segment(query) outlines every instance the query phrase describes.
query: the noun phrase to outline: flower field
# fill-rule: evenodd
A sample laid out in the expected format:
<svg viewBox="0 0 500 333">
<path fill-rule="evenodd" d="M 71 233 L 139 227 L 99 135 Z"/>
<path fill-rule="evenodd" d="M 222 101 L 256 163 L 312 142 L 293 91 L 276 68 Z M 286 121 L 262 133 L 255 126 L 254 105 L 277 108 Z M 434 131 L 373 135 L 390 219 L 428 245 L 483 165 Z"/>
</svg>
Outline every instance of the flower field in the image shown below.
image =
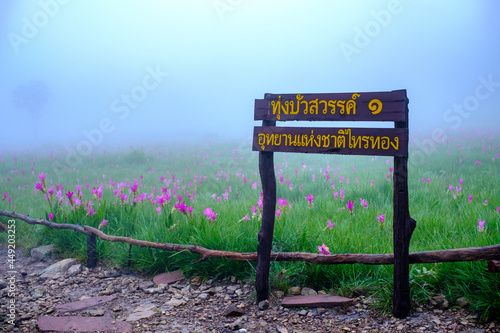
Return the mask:
<svg viewBox="0 0 500 333">
<path fill-rule="evenodd" d="M 207 248 L 243 252 L 256 252 L 262 202 L 260 178 L 258 172 L 258 155 L 247 141 L 237 142 L 182 143 L 102 149 L 86 158 L 76 167 L 66 166 L 63 152 L 57 150 L 37 151 L 5 151 L 0 154 L 0 209 L 58 222 L 95 226 L 107 234 L 165 243 L 199 245 Z M 392 158 L 355 156 L 288 154 L 276 153 L 274 161 L 277 184 L 276 218 L 273 248 L 275 252 L 312 252 L 325 254 L 356 253 L 379 254 L 392 252 Z M 410 215 L 418 222 L 410 244 L 410 252 L 494 245 L 500 243 L 500 197 L 498 176 L 500 172 L 500 132 L 470 132 L 448 137 L 445 142 L 422 146 L 423 137 L 414 137 L 410 144 L 409 177 Z M 451 301 L 463 296 L 485 316 L 498 316 L 500 312 L 500 275 L 488 272 L 484 261 L 419 265 L 411 265 L 410 274 L 413 301 L 420 302 L 437 293 L 444 293 Z M 392 266 L 342 265 L 323 266 L 299 262 L 273 262 L 271 268 L 271 286 L 284 290 L 295 284 L 308 285 L 344 295 L 365 294 L 373 296 L 382 309 L 389 309 L 391 301 Z M 160 251 L 146 248 L 130 248 L 126 244 L 97 241 L 99 257 L 122 266 L 130 262 L 134 268 L 153 273 L 182 268 L 187 274 L 209 276 L 236 275 L 241 278 L 254 277 L 255 263 L 216 259 L 193 264 L 200 256 L 195 254 Z M 43 244 L 56 243 L 63 254 L 86 260 L 86 237 L 69 230 L 56 230 L 17 221 L 17 246 L 29 248 Z M 6 243 L 5 233 L 0 233 L 0 240 Z M 0 221 L 6 224 L 7 218 L 0 216 Z"/>
</svg>

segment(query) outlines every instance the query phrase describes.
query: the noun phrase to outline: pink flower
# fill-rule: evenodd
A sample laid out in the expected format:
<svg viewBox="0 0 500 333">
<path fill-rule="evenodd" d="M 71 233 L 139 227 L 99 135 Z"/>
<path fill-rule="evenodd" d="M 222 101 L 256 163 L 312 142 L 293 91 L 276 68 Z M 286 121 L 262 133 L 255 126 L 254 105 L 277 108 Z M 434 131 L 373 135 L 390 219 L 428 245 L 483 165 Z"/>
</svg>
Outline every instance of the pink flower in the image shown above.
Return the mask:
<svg viewBox="0 0 500 333">
<path fill-rule="evenodd" d="M 484 203 L 484 205 L 487 205 L 488 204 L 488 200 L 485 200 Z"/>
<path fill-rule="evenodd" d="M 365 199 L 360 198 L 360 203 L 363 207 L 364 206 L 365 209 L 368 209 L 368 205 L 367 201 L 363 200 Z"/>
<path fill-rule="evenodd" d="M 460 179 L 459 181 L 459 185 L 462 186 L 463 184 L 463 179 Z"/>
<path fill-rule="evenodd" d="M 54 214 L 53 213 L 49 213 L 48 215 L 48 219 L 51 220 L 55 219 L 54 218 Z"/>
<path fill-rule="evenodd" d="M 318 250 L 320 254 L 328 255 L 332 255 L 331 254 L 328 247 L 323 244 L 321 245 L 323 246 L 318 246 Z"/>
<path fill-rule="evenodd" d="M 247 221 L 251 220 L 248 214 L 246 214 L 242 219 L 241 218 L 239 222 L 246 221 Z"/>
<path fill-rule="evenodd" d="M 217 214 L 214 212 L 213 212 L 211 208 L 205 208 L 203 211 L 209 221 L 215 222 Z"/>
<path fill-rule="evenodd" d="M 303 197 L 308 201 L 308 205 L 309 209 L 312 209 L 313 205 L 313 201 L 314 197 L 313 198 L 312 194 L 307 195 L 309 196 Z"/>
<path fill-rule="evenodd" d="M 160 206 L 156 208 L 157 212 L 159 216 L 161 215 L 162 207 Z"/>
<path fill-rule="evenodd" d="M 478 220 L 478 228 L 479 232 L 484 232 L 484 227 L 485 221 Z"/>
<path fill-rule="evenodd" d="M 101 223 L 99 224 L 98 228 L 99 230 L 105 226 L 107 224 L 108 220 L 103 219 Z"/>
<path fill-rule="evenodd" d="M 45 177 L 44 173 L 42 173 L 38 175 L 38 179 L 39 178 L 41 182 L 45 182 Z"/>
<path fill-rule="evenodd" d="M 276 216 L 279 220 L 281 217 L 281 209 L 280 211 L 279 209 L 275 211 Z"/>
<path fill-rule="evenodd" d="M 334 225 L 335 227 L 336 223 L 332 223 L 331 220 L 327 220 L 327 229 L 332 229 Z"/>
<path fill-rule="evenodd" d="M 499 205 L 498 210 L 497 208 L 499 215 L 500 213 L 500 207 Z"/>
<path fill-rule="evenodd" d="M 43 183 L 36 183 L 35 185 L 35 189 L 41 191 L 43 193 L 45 193 L 45 189 Z"/>
<path fill-rule="evenodd" d="M 347 205 L 346 206 L 352 216 L 353 213 L 353 205 L 354 207 L 353 201 L 349 200 Z"/>
<path fill-rule="evenodd" d="M 454 189 L 454 186 L 453 185 L 449 185 L 449 187 L 448 191 L 450 191 Z"/>
<path fill-rule="evenodd" d="M 373 180 L 371 180 L 371 186 L 374 186 L 375 181 Z"/>
<path fill-rule="evenodd" d="M 379 221 L 379 226 L 382 230 L 383 229 L 385 220 L 385 218 L 384 214 L 377 216 L 377 218 Z"/>
</svg>

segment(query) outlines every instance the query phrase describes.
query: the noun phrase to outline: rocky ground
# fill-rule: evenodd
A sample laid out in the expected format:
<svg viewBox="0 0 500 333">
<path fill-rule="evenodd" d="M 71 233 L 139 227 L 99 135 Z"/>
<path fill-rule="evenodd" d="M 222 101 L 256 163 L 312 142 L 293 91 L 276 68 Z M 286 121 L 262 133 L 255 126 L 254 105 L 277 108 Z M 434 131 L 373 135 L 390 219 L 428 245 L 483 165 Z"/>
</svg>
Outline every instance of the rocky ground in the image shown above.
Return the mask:
<svg viewBox="0 0 500 333">
<path fill-rule="evenodd" d="M 408 318 L 400 320 L 388 315 L 381 315 L 375 311 L 371 300 L 363 297 L 355 298 L 350 305 L 328 308 L 285 308 L 280 305 L 284 295 L 277 291 L 268 303 L 255 305 L 255 295 L 253 283 L 238 281 L 233 277 L 222 281 L 203 281 L 198 278 L 182 280 L 169 284 L 155 284 L 151 278 L 120 268 L 101 265 L 91 271 L 74 261 L 67 261 L 57 266 L 59 270 L 47 271 L 47 267 L 59 261 L 39 253 L 30 258 L 17 249 L 14 270 L 7 263 L 7 251 L 4 245 L 0 251 L 1 266 L 0 281 L 0 332 L 40 332 L 38 320 L 46 319 L 49 323 L 56 323 L 53 317 L 84 318 L 89 324 L 91 319 L 102 318 L 104 322 L 108 317 L 115 330 L 141 332 L 346 332 L 500 332 L 500 323 L 479 323 L 477 315 L 472 314 L 463 308 L 450 308 L 445 298 L 436 298 L 416 309 Z M 8 292 L 15 292 L 15 325 L 10 325 L 9 306 L 12 299 Z M 71 308 L 82 301 L 99 303 L 82 309 Z M 309 289 L 296 290 L 303 293 L 315 293 Z M 8 279 L 15 275 L 15 283 Z"/>
</svg>

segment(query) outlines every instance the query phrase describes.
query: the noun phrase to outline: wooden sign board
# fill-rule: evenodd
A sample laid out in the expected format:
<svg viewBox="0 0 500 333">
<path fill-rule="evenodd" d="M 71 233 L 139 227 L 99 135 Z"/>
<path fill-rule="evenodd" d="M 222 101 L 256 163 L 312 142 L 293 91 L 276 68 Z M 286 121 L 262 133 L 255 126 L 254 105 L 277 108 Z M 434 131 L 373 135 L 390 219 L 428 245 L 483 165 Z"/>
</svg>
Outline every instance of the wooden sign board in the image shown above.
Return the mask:
<svg viewBox="0 0 500 333">
<path fill-rule="evenodd" d="M 273 152 L 289 152 L 364 155 L 394 156 L 393 193 L 394 288 L 393 303 L 393 314 L 398 318 L 406 318 L 410 309 L 409 262 L 409 243 L 416 222 L 409 215 L 407 170 L 408 152 L 408 101 L 405 89 L 387 92 L 312 94 L 266 94 L 264 99 L 255 99 L 254 120 L 262 120 L 262 126 L 254 127 L 253 150 L 259 152 L 259 166 L 263 195 L 263 207 L 261 229 L 258 235 L 258 253 L 256 273 L 256 282 L 257 302 L 267 299 L 269 292 L 269 273 L 276 205 L 276 180 L 274 172 Z M 332 128 L 310 127 L 276 127 L 276 121 L 394 121 L 394 128 Z"/>
<path fill-rule="evenodd" d="M 255 99 L 255 107 L 254 120 L 291 121 L 291 120 L 312 121 L 406 121 L 408 99 L 406 95 L 406 89 L 387 92 L 347 93 L 325 93 L 303 94 L 266 94 L 264 99 Z"/>
<path fill-rule="evenodd" d="M 408 138 L 406 129 L 384 128 L 348 128 L 288 127 L 258 126 L 254 127 L 253 146 L 253 151 L 312 153 L 356 155 L 395 156 L 407 156 L 408 152 Z"/>
</svg>

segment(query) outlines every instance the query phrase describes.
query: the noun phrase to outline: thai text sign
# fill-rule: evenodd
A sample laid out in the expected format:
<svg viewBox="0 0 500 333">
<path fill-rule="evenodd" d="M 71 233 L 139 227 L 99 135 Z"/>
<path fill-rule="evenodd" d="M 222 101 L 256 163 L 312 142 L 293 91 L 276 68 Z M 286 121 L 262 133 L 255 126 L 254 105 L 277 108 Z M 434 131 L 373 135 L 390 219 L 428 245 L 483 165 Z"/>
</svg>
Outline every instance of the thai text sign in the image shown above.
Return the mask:
<svg viewBox="0 0 500 333">
<path fill-rule="evenodd" d="M 358 155 L 399 156 L 403 157 L 408 155 L 408 137 L 406 129 L 394 128 L 324 128 L 310 127 L 306 128 L 296 127 L 290 127 L 258 126 L 254 128 L 253 147 L 253 151 L 284 152 L 319 153 Z"/>
<path fill-rule="evenodd" d="M 408 99 L 406 95 L 406 89 L 387 92 L 347 93 L 323 93 L 301 94 L 266 94 L 264 99 L 255 99 L 255 109 L 254 120 L 265 120 L 284 121 L 295 120 L 318 121 L 406 121 Z"/>
</svg>

